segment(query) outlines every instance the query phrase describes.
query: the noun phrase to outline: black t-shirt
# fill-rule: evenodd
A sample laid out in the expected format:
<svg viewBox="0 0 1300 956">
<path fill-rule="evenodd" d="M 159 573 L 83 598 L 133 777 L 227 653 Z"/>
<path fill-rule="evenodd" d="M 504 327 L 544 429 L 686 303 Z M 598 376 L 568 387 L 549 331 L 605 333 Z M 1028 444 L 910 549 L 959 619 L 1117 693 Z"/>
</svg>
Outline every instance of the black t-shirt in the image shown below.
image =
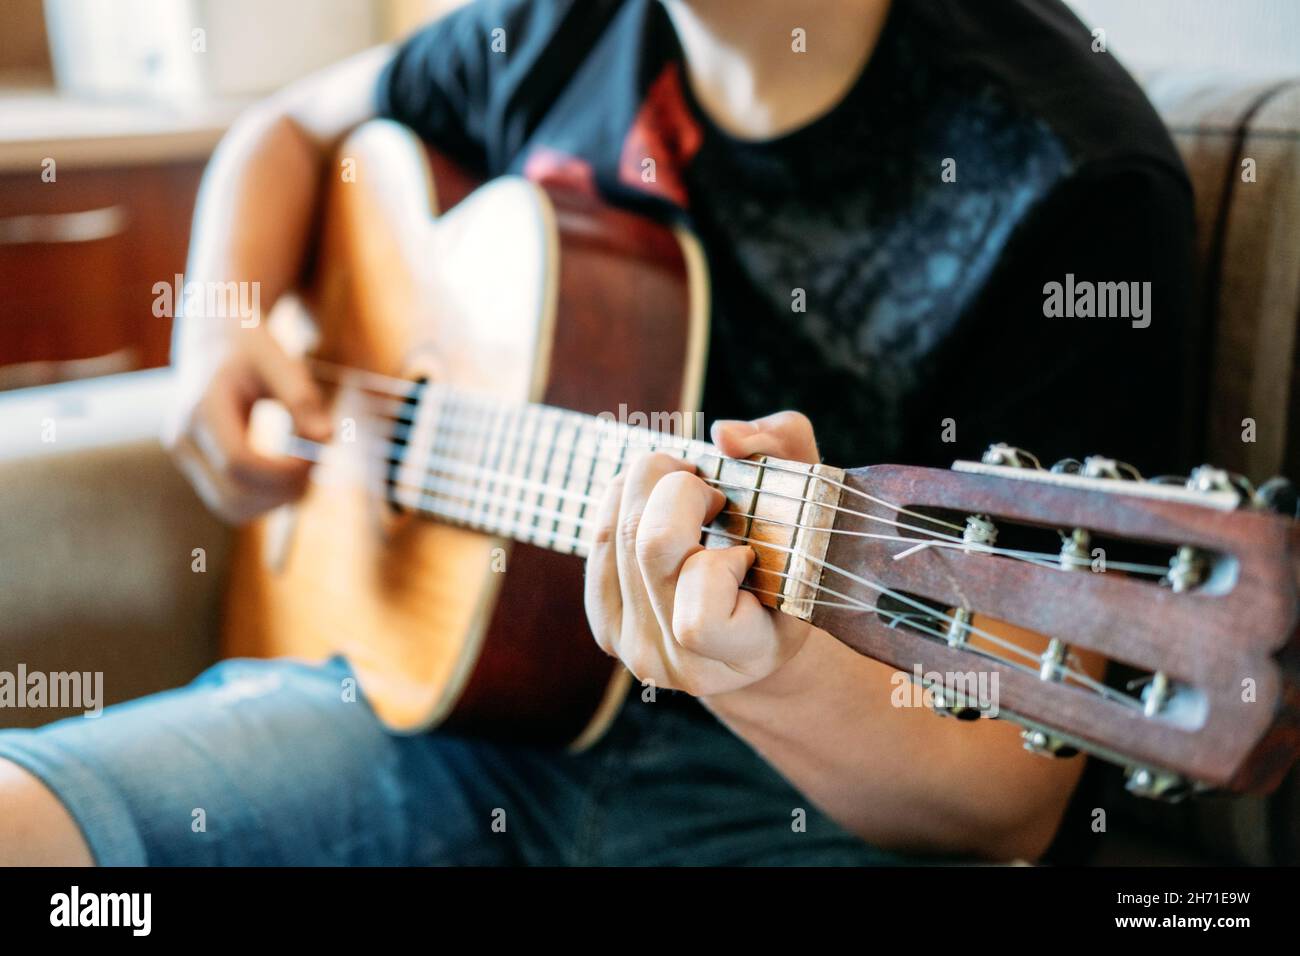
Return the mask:
<svg viewBox="0 0 1300 956">
<path fill-rule="evenodd" d="M 1198 334 L 1192 310 L 1193 212 L 1188 181 L 1168 134 L 1138 87 L 1059 0 L 895 0 L 873 56 L 841 103 L 794 133 L 764 142 L 738 141 L 713 125 L 692 98 L 677 38 L 659 0 L 493 0 L 472 4 L 431 25 L 403 44 L 379 85 L 378 107 L 485 177 L 515 173 L 549 184 L 592 191 L 615 203 L 694 227 L 709 257 L 714 301 L 704 412 L 710 417 L 754 417 L 791 407 L 811 416 L 825 461 L 845 468 L 884 461 L 946 466 L 1000 440 L 1032 451 L 1045 461 L 1103 453 L 1156 473 L 1184 472 L 1199 450 L 1197 423 L 1188 415 Z M 1048 316 L 1048 283 L 1079 291 L 1090 283 L 1151 283 L 1145 318 Z M 1087 784 L 1075 795 L 1074 817 L 1087 802 Z"/>
<path fill-rule="evenodd" d="M 1165 129 L 1135 84 L 1058 0 L 1007 0 L 989 5 L 947 0 L 895 0 L 875 53 L 844 99 L 828 113 L 788 135 L 762 142 L 736 140 L 710 122 L 693 99 L 671 21 L 657 0 L 496 0 L 468 5 L 426 28 L 402 45 L 377 90 L 381 114 L 400 120 L 483 176 L 517 173 L 550 184 L 595 191 L 612 202 L 693 226 L 703 242 L 713 278 L 713 319 L 704 411 L 708 417 L 753 417 L 792 407 L 812 417 L 825 460 L 846 467 L 885 461 L 945 466 L 998 440 L 1028 448 L 1046 461 L 1104 453 L 1161 473 L 1186 468 L 1195 449 L 1184 409 L 1191 317 L 1192 208 L 1189 184 Z M 1054 281 L 1072 292 L 1092 283 L 1151 283 L 1146 318 L 1047 316 L 1045 287 Z"/>
</svg>

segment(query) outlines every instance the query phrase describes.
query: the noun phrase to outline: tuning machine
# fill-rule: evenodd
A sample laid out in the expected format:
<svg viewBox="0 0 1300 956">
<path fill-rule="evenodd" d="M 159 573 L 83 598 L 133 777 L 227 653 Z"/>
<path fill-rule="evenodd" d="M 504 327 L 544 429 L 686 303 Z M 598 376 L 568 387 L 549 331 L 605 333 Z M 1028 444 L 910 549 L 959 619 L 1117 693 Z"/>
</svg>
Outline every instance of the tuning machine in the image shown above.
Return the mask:
<svg viewBox="0 0 1300 956">
<path fill-rule="evenodd" d="M 1089 456 L 1084 460 L 1078 473 L 1085 477 L 1109 479 L 1114 480 L 1143 481 L 1141 473 L 1131 464 L 1102 456 Z"/>
<path fill-rule="evenodd" d="M 1021 731 L 1022 742 L 1025 750 L 1043 756 L 1057 758 L 1070 758 L 1078 755 L 1080 750 L 1058 737 L 1043 730 L 1035 728 L 1028 728 Z"/>
<path fill-rule="evenodd" d="M 1024 749 L 1042 756 L 1061 758 L 1070 758 L 1078 755 L 1078 748 L 1044 729 L 1030 726 L 1020 732 Z M 1063 667 L 1070 652 L 1069 645 L 1059 639 L 1053 638 L 1040 658 L 1039 678 L 1043 681 L 1060 682 L 1062 678 Z"/>
<path fill-rule="evenodd" d="M 1182 776 L 1146 767 L 1126 767 L 1125 790 L 1139 797 L 1173 803 L 1179 802 L 1195 790 L 1191 782 Z"/>
<path fill-rule="evenodd" d="M 934 696 L 933 711 L 940 716 L 949 716 L 964 721 L 971 721 L 978 720 L 982 713 L 979 707 L 960 702 L 953 696 L 948 694 L 945 688 L 941 685 L 934 685 L 931 689 Z"/>
<path fill-rule="evenodd" d="M 1201 465 L 1194 469 L 1184 484 L 1188 489 L 1204 493 L 1225 492 L 1236 494 L 1240 503 L 1253 502 L 1255 498 L 1255 490 L 1249 481 L 1243 476 L 1209 465 Z"/>
<path fill-rule="evenodd" d="M 983 713 L 979 707 L 959 699 L 956 693 L 951 691 L 940 681 L 929 681 L 914 675 L 908 675 L 912 683 L 929 692 L 931 708 L 936 715 L 944 717 L 954 717 L 959 720 L 970 721 L 979 719 Z"/>
<path fill-rule="evenodd" d="M 1041 470 L 1042 466 L 1038 458 L 1031 453 L 1019 448 L 1003 443 L 996 443 L 989 446 L 981 458 L 983 464 L 1008 467 L 1029 468 Z"/>
<path fill-rule="evenodd" d="M 1293 483 L 1284 477 L 1275 477 L 1265 482 L 1258 488 L 1253 496 L 1252 501 L 1256 507 L 1294 518 L 1300 517 L 1300 494 Z"/>
</svg>

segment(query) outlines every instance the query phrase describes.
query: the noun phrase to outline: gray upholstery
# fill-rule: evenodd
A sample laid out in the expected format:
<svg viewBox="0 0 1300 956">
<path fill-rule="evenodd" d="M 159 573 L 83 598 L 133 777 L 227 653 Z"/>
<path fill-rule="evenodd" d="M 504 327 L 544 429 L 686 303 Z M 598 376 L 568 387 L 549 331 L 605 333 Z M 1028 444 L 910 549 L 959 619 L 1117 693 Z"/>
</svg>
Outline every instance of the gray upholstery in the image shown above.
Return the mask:
<svg viewBox="0 0 1300 956">
<path fill-rule="evenodd" d="M 167 372 L 143 372 L 0 395 L 0 669 L 12 671 L 22 662 L 32 671 L 103 671 L 106 701 L 119 701 L 185 682 L 215 658 L 216 623 L 231 533 L 203 508 L 155 438 L 171 385 Z M 0 709 L 0 726 L 34 725 L 66 714 L 59 710 Z M 205 572 L 192 571 L 196 548 L 203 549 Z"/>
</svg>

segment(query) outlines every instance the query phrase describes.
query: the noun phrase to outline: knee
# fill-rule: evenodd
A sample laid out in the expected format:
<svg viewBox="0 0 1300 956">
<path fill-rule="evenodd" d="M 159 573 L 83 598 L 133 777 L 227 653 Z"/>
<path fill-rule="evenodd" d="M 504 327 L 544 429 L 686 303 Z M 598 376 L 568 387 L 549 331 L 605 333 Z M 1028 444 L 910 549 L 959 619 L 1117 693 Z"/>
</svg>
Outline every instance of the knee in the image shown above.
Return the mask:
<svg viewBox="0 0 1300 956">
<path fill-rule="evenodd" d="M 6 807 L 6 813 L 0 815 L 0 866 L 93 866 L 93 858 L 79 828 L 59 799 L 34 775 L 11 761 L 0 757 L 0 806 Z"/>
</svg>

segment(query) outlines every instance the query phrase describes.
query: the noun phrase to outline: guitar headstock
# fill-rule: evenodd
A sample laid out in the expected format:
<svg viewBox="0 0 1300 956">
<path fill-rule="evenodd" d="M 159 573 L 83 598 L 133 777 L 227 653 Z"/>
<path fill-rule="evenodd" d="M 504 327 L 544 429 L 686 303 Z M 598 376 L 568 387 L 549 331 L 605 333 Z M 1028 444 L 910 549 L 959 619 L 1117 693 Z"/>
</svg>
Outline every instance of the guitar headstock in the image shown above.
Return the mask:
<svg viewBox="0 0 1300 956">
<path fill-rule="evenodd" d="M 1186 479 L 1143 480 L 1131 466 L 1100 457 L 1043 468 L 1031 454 L 994 445 L 980 462 L 957 462 L 951 470 L 878 465 L 846 472 L 820 579 L 822 597 L 812 621 L 855 649 L 913 675 L 934 691 L 942 711 L 976 718 L 989 704 L 973 688 L 995 687 L 997 715 L 1022 723 L 1027 748 L 1060 757 L 1083 749 L 1129 768 L 1129 789 L 1147 796 L 1175 797 L 1195 788 L 1262 792 L 1276 786 L 1300 751 L 1300 525 L 1295 520 L 1295 495 L 1285 483 L 1270 483 L 1258 492 L 1238 478 L 1205 466 Z M 1043 635 L 1038 647 L 1007 640 L 991 621 Z M 1091 652 L 1109 662 L 1103 679 L 1079 666 L 1078 652 Z"/>
</svg>

